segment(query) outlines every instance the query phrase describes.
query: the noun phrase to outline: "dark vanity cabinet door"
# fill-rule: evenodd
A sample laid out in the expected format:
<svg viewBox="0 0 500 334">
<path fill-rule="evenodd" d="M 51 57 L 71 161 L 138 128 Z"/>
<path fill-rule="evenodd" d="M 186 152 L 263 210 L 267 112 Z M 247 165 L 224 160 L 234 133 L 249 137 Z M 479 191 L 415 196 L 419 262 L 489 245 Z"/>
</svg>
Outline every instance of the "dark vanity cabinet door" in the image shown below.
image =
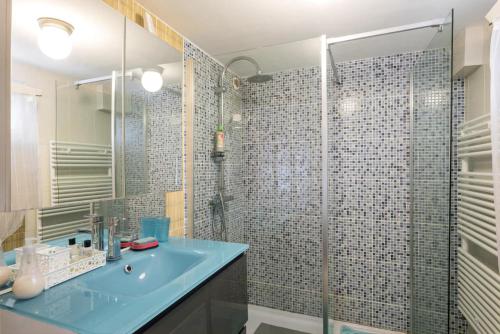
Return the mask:
<svg viewBox="0 0 500 334">
<path fill-rule="evenodd" d="M 175 305 L 149 323 L 136 333 L 157 334 L 237 334 L 241 332 L 248 319 L 248 308 L 246 255 L 242 255 L 211 278 Z"/>
</svg>

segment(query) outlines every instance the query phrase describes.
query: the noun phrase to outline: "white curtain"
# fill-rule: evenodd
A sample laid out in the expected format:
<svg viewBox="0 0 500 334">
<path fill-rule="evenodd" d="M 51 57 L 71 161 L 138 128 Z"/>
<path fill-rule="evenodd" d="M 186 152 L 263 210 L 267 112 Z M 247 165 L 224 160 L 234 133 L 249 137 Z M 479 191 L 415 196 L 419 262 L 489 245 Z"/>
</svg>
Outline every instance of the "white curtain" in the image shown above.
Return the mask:
<svg viewBox="0 0 500 334">
<path fill-rule="evenodd" d="M 491 127 L 492 149 L 492 168 L 494 184 L 494 196 L 497 232 L 497 240 L 498 262 L 500 268 L 500 19 L 497 19 L 493 24 L 493 32 L 491 41 L 490 56 L 491 78 Z"/>
</svg>

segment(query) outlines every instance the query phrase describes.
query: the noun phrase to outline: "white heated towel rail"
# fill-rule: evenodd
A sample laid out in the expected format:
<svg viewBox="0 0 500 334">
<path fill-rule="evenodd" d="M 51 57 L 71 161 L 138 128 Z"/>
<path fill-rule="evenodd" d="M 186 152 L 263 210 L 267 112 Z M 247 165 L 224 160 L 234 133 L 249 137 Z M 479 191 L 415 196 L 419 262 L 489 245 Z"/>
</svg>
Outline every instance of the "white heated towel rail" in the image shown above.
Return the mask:
<svg viewBox="0 0 500 334">
<path fill-rule="evenodd" d="M 54 206 L 60 205 L 73 204 L 92 200 L 112 198 L 113 194 L 112 151 L 111 145 L 100 145 L 80 143 L 56 141 L 51 141 L 50 146 L 51 188 L 51 199 Z"/>
<path fill-rule="evenodd" d="M 37 228 L 39 240 L 44 241 L 50 240 L 70 234 L 81 228 L 89 228 L 89 220 L 85 217 L 90 214 L 90 203 L 83 203 L 81 204 L 61 206 L 37 210 L 37 216 L 38 228 Z"/>
<path fill-rule="evenodd" d="M 493 179 L 491 171 L 491 131 L 489 115 L 485 115 L 465 123 L 461 126 L 458 144 L 458 158 L 461 159 L 462 170 L 458 175 L 458 230 L 461 237 L 461 244 L 458 257 L 458 266 L 459 308 L 475 331 L 479 334 L 500 334 L 500 274 L 496 265 L 497 261 L 491 261 L 492 258 L 497 259 L 497 247 L 496 218 L 494 203 Z"/>
</svg>

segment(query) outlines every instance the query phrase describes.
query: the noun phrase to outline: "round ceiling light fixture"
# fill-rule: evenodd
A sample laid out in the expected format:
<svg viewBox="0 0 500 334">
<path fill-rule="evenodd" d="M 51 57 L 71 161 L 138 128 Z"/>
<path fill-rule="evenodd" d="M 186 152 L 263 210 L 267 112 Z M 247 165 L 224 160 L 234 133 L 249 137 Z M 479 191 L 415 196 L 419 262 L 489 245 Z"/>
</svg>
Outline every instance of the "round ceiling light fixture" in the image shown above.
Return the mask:
<svg viewBox="0 0 500 334">
<path fill-rule="evenodd" d="M 141 83 L 144 89 L 148 91 L 153 93 L 158 91 L 162 88 L 163 84 L 163 79 L 161 71 L 157 69 L 147 69 L 143 71 L 141 79 Z"/>
<path fill-rule="evenodd" d="M 68 57 L 72 49 L 71 35 L 75 28 L 70 24 L 64 21 L 58 19 L 46 17 L 43 17 L 38 19 L 40 30 L 38 38 L 38 44 L 40 49 L 44 54 L 53 59 L 60 60 Z"/>
</svg>

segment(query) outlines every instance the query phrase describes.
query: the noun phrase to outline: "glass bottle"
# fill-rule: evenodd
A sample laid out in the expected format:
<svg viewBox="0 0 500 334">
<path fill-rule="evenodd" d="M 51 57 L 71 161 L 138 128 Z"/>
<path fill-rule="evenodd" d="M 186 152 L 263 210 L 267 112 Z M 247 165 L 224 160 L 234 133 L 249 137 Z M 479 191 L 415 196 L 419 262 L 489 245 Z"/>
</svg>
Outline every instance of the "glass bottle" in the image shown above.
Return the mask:
<svg viewBox="0 0 500 334">
<path fill-rule="evenodd" d="M 23 252 L 21 260 L 21 266 L 13 285 L 12 290 L 17 299 L 27 299 L 32 298 L 38 295 L 43 291 L 45 284 L 45 279 L 39 268 L 35 245 L 28 245 L 23 248 Z"/>
</svg>

